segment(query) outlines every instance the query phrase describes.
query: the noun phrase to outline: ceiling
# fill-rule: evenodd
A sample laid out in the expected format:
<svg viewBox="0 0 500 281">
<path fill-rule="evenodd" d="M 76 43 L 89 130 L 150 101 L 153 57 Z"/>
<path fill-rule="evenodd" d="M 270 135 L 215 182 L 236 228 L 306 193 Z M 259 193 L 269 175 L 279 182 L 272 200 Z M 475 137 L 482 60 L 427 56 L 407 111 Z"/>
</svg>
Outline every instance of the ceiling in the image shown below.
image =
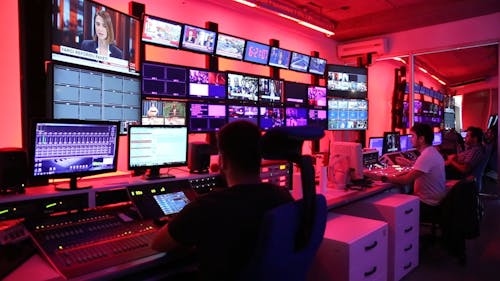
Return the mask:
<svg viewBox="0 0 500 281">
<path fill-rule="evenodd" d="M 500 12 L 500 0 L 365 0 L 284 0 L 303 12 L 320 15 L 333 23 L 335 27 L 335 34 L 331 37 L 339 42 L 403 31 L 411 29 L 433 25 Z M 437 76 L 446 81 L 448 86 L 455 86 L 469 84 L 487 80 L 492 77 L 496 77 L 498 72 L 498 45 L 485 46 L 421 55 L 417 57 L 416 62 L 434 72 Z"/>
</svg>

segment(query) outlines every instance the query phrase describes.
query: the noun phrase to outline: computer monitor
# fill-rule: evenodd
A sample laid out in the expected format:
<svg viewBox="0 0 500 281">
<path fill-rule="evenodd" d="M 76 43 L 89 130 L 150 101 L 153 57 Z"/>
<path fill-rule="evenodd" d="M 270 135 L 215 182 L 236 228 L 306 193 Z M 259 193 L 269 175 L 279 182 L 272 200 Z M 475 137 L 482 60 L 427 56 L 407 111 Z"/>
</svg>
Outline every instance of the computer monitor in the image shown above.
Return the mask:
<svg viewBox="0 0 500 281">
<path fill-rule="evenodd" d="M 191 102 L 189 105 L 189 125 L 188 127 L 190 132 L 211 132 L 218 131 L 223 125 L 227 123 L 226 112 L 226 104 L 199 103 L 195 102 Z"/>
<path fill-rule="evenodd" d="M 228 119 L 228 123 L 233 121 L 240 120 L 244 120 L 249 121 L 257 125 L 258 121 L 258 107 L 256 106 L 238 105 L 227 105 L 228 114 L 227 112 Z"/>
<path fill-rule="evenodd" d="M 285 93 L 284 91 L 285 97 L 285 103 L 289 105 L 298 106 L 306 106 L 308 103 L 308 91 L 309 85 L 307 84 L 295 82 L 287 81 L 285 81 L 285 87 L 284 85 Z"/>
<path fill-rule="evenodd" d="M 184 24 L 181 48 L 188 50 L 208 54 L 213 54 L 215 49 L 215 44 L 217 32 L 198 27 Z"/>
<path fill-rule="evenodd" d="M 142 116 L 141 125 L 186 125 L 186 101 L 169 100 L 157 99 L 146 98 L 142 100 Z"/>
<path fill-rule="evenodd" d="M 368 87 L 367 86 L 368 70 L 364 67 L 356 67 L 330 64 L 327 67 L 328 74 L 327 79 L 327 87 L 329 96 L 345 98 L 351 98 L 366 99 Z"/>
<path fill-rule="evenodd" d="M 317 109 L 309 109 L 308 112 L 308 119 L 307 123 L 308 125 L 317 126 L 323 128 L 325 131 L 327 128 L 327 110 Z"/>
<path fill-rule="evenodd" d="M 166 47 L 179 48 L 181 39 L 182 29 L 182 24 L 149 15 L 144 15 L 144 19 L 142 37 L 142 41 L 145 42 L 155 44 L 159 46 Z"/>
<path fill-rule="evenodd" d="M 276 47 L 271 47 L 270 51 L 270 55 L 268 63 L 269 67 L 270 66 L 287 69 L 289 68 L 291 53 L 291 51 L 290 51 Z"/>
<path fill-rule="evenodd" d="M 329 165 L 331 166 L 336 164 L 337 160 L 346 160 L 348 164 L 348 168 L 353 170 L 352 174 L 351 180 L 356 179 L 363 179 L 363 163 L 362 148 L 360 143 L 350 142 L 331 142 L 330 153 Z"/>
<path fill-rule="evenodd" d="M 226 98 L 226 74 L 222 72 L 218 72 L 199 69 L 189 69 L 189 96 L 192 98 L 215 99 L 221 99 L 221 100 Z"/>
<path fill-rule="evenodd" d="M 310 60 L 308 71 L 309 73 L 318 75 L 323 76 L 325 73 L 327 60 L 325 59 L 315 57 L 311 57 Z"/>
<path fill-rule="evenodd" d="M 318 108 L 326 108 L 327 104 L 326 94 L 327 92 L 326 87 L 316 86 L 311 86 L 309 87 L 308 88 L 308 102 L 311 107 Z"/>
<path fill-rule="evenodd" d="M 267 78 L 268 77 L 259 77 L 259 88 L 258 92 L 259 100 L 260 104 L 265 105 L 280 104 L 283 102 L 284 84 L 283 80 Z"/>
<path fill-rule="evenodd" d="M 286 107 L 285 110 L 285 122 L 287 127 L 300 126 L 306 126 L 308 118 L 307 113 L 307 108 L 291 107 Z"/>
<path fill-rule="evenodd" d="M 398 132 L 384 132 L 383 141 L 383 145 L 382 152 L 383 154 L 395 152 L 399 152 L 401 151 L 400 138 L 400 133 Z"/>
<path fill-rule="evenodd" d="M 149 169 L 149 173 L 145 178 L 152 179 L 168 177 L 174 177 L 168 174 L 164 175 L 160 175 L 160 168 L 167 167 L 172 167 L 187 166 L 188 130 L 186 126 L 154 125 L 148 126 L 131 126 L 129 131 L 128 170 L 141 169 Z"/>
<path fill-rule="evenodd" d="M 270 50 L 270 46 L 256 42 L 248 40 L 247 40 L 246 44 L 245 49 L 243 60 L 247 62 L 251 62 L 259 64 L 264 64 L 265 66 L 268 62 L 268 61 Z"/>
<path fill-rule="evenodd" d="M 407 151 L 408 147 L 407 148 L 408 144 L 409 138 L 408 139 L 409 135 L 401 135 L 400 138 L 400 142 L 401 152 L 403 152 Z"/>
<path fill-rule="evenodd" d="M 188 76 L 186 67 L 181 66 L 171 65 L 152 62 L 143 62 L 142 85 L 143 95 L 157 97 L 168 97 L 179 98 L 186 97 Z"/>
<path fill-rule="evenodd" d="M 432 144 L 434 146 L 440 145 L 442 142 L 442 132 L 434 132 L 434 138 Z"/>
<path fill-rule="evenodd" d="M 216 55 L 234 59 L 242 60 L 243 59 L 245 44 L 246 40 L 241 38 L 225 34 L 219 33 L 218 36 L 215 53 Z"/>
<path fill-rule="evenodd" d="M 328 119 L 328 130 L 366 130 L 368 123 L 368 101 L 360 99 L 345 99 L 341 98 L 327 97 Z"/>
<path fill-rule="evenodd" d="M 377 150 L 379 154 L 379 157 L 383 155 L 382 151 L 383 145 L 383 137 L 370 137 L 369 139 L 369 143 L 368 147 Z"/>
<path fill-rule="evenodd" d="M 227 95 L 228 100 L 235 100 L 257 102 L 258 98 L 259 81 L 258 77 L 250 75 L 245 74 L 233 73 L 227 73 L 227 88 L 228 86 Z"/>
<path fill-rule="evenodd" d="M 285 112 L 284 108 L 280 107 L 274 107 L 270 106 L 268 107 L 260 107 L 259 109 L 260 113 L 259 116 L 259 120 L 260 128 L 264 130 L 267 130 L 276 127 L 280 127 L 284 126 L 285 122 Z"/>
<path fill-rule="evenodd" d="M 303 72 L 307 72 L 310 60 L 310 56 L 303 54 L 295 52 L 292 52 L 291 57 L 290 65 L 289 69 L 292 70 Z"/>
<path fill-rule="evenodd" d="M 31 175 L 36 178 L 70 178 L 69 187 L 57 186 L 56 189 L 73 190 L 91 187 L 77 187 L 77 178 L 85 176 L 100 174 L 110 172 L 114 172 L 117 170 L 119 122 L 99 121 L 87 121 L 71 119 L 34 120 L 32 128 L 32 142 L 33 146 Z"/>
</svg>

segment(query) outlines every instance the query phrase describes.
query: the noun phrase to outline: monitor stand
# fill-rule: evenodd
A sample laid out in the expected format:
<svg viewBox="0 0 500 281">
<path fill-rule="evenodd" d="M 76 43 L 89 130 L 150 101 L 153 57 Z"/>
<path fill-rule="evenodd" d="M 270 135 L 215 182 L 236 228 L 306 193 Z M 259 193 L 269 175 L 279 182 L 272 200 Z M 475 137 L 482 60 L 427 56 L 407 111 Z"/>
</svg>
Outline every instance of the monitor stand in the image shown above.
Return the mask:
<svg viewBox="0 0 500 281">
<path fill-rule="evenodd" d="M 161 179 L 170 178 L 175 178 L 175 176 L 167 173 L 168 174 L 160 174 L 160 168 L 150 168 L 148 173 L 144 176 L 144 179 L 149 180 Z"/>
<path fill-rule="evenodd" d="M 65 191 L 73 190 L 88 189 L 93 187 L 91 185 L 87 186 L 79 187 L 77 185 L 77 177 L 71 177 L 70 180 L 69 186 L 56 186 L 55 188 L 56 190 Z"/>
</svg>

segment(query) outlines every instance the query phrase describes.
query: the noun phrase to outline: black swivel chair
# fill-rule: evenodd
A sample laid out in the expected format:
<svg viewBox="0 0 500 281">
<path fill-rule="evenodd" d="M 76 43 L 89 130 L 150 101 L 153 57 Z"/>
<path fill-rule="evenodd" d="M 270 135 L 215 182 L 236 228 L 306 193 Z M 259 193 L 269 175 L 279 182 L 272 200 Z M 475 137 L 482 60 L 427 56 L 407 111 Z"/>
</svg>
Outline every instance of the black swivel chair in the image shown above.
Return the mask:
<svg viewBox="0 0 500 281">
<path fill-rule="evenodd" d="M 311 156 L 301 154 L 302 145 L 304 140 L 313 140 L 321 138 L 324 134 L 323 130 L 313 127 L 290 127 L 270 129 L 262 138 L 263 159 L 292 161 L 300 167 L 303 193 L 303 199 L 279 206 L 269 211 L 265 215 L 258 242 L 254 255 L 249 264 L 243 270 L 240 281 L 254 280 L 265 281 L 306 281 L 308 271 L 323 238 L 326 222 L 327 209 L 325 197 L 315 193 L 314 168 Z"/>
</svg>

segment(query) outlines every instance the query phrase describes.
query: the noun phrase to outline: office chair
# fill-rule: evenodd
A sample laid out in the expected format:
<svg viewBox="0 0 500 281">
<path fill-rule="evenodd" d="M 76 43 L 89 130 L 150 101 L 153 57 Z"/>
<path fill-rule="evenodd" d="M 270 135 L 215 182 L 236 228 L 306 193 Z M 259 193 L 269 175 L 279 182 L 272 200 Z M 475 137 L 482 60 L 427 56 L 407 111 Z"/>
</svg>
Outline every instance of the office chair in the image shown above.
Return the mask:
<svg viewBox="0 0 500 281">
<path fill-rule="evenodd" d="M 327 209 L 325 196 L 315 194 L 314 168 L 311 155 L 301 155 L 301 149 L 304 140 L 313 140 L 321 138 L 324 134 L 323 130 L 313 127 L 305 127 L 292 127 L 271 129 L 262 138 L 262 151 L 264 159 L 292 161 L 300 167 L 303 193 L 303 198 L 299 200 L 278 206 L 265 214 L 256 249 L 251 260 L 244 269 L 239 280 L 244 281 L 256 280 L 263 281 L 302 281 L 306 280 L 308 271 L 323 238 L 326 222 Z"/>
</svg>

